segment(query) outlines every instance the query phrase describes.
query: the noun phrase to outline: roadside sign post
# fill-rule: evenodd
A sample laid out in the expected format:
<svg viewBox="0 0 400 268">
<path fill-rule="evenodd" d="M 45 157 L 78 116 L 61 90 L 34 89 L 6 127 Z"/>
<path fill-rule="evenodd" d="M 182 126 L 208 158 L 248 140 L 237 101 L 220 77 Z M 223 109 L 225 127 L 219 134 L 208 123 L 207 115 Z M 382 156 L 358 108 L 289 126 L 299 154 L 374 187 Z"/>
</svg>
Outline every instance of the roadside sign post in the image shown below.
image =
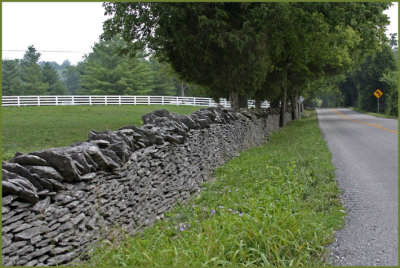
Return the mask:
<svg viewBox="0 0 400 268">
<path fill-rule="evenodd" d="M 380 89 L 378 89 L 373 93 L 377 99 L 377 112 L 379 115 L 379 101 L 380 97 L 384 94 L 383 93 Z"/>
<path fill-rule="evenodd" d="M 299 105 L 298 106 L 298 110 L 299 118 L 301 118 L 301 111 L 300 106 L 301 104 L 304 100 L 304 98 L 300 95 L 299 99 L 297 101 Z"/>
</svg>

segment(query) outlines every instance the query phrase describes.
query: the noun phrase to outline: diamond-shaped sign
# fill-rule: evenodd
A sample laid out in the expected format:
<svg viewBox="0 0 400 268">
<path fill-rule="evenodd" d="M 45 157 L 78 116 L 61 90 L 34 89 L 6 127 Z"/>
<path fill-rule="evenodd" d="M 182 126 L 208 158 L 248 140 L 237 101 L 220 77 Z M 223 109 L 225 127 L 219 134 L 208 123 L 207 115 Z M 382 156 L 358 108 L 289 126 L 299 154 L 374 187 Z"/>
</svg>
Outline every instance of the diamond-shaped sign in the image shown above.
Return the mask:
<svg viewBox="0 0 400 268">
<path fill-rule="evenodd" d="M 379 89 L 378 89 L 372 94 L 376 95 L 374 96 L 379 99 L 383 94 L 383 92 Z"/>
</svg>

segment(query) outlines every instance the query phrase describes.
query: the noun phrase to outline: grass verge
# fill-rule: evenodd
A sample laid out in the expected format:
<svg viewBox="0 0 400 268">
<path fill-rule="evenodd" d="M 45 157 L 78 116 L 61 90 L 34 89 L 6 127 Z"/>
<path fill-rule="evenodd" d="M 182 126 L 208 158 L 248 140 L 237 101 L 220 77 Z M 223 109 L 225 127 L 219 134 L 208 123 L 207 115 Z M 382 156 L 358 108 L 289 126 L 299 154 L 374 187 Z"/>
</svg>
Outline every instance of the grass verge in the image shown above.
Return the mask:
<svg viewBox="0 0 400 268">
<path fill-rule="evenodd" d="M 30 107 L 2 107 L 2 161 L 8 161 L 17 151 L 26 153 L 34 151 L 56 147 L 65 147 L 75 142 L 86 141 L 90 130 L 94 129 L 98 131 L 103 131 L 107 129 L 115 130 L 123 126 L 130 125 L 142 125 L 141 116 L 156 109 L 165 109 L 182 114 L 189 114 L 199 109 L 201 107 L 159 105 L 127 106 L 118 106 L 114 105 L 110 106 L 52 106 Z"/>
<path fill-rule="evenodd" d="M 397 118 L 399 117 L 390 115 L 384 114 L 380 114 L 369 112 L 364 111 L 360 109 L 352 107 L 349 107 L 349 109 L 350 109 L 357 112 L 362 113 L 373 116 L 377 117 L 393 119 L 399 119 Z"/>
<path fill-rule="evenodd" d="M 215 171 L 216 180 L 205 184 L 204 189 L 199 196 L 179 205 L 166 215 L 165 219 L 135 236 L 125 235 L 124 239 L 104 240 L 91 253 L 90 265 L 148 265 L 152 266 L 165 265 L 298 265 L 324 265 L 324 257 L 327 252 L 325 245 L 333 240 L 333 230 L 340 228 L 344 221 L 344 214 L 339 197 L 339 190 L 334 179 L 334 168 L 331 162 L 331 156 L 317 124 L 315 111 L 312 116 L 304 117 L 299 121 L 290 123 L 286 128 L 271 135 L 269 142 L 265 145 L 248 150 Z"/>
</svg>

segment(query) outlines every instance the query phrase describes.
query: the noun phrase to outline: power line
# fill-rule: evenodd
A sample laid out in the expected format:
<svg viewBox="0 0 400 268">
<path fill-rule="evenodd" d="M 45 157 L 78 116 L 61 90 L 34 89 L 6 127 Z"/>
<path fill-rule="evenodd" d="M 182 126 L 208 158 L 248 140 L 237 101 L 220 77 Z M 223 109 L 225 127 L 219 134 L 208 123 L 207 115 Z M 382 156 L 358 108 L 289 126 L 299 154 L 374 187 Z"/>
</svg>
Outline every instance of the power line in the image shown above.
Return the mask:
<svg viewBox="0 0 400 268">
<path fill-rule="evenodd" d="M 37 50 L 37 52 L 42 53 L 87 53 L 83 51 L 65 51 L 49 50 Z M 27 50 L 1 50 L 4 52 L 24 52 Z"/>
</svg>

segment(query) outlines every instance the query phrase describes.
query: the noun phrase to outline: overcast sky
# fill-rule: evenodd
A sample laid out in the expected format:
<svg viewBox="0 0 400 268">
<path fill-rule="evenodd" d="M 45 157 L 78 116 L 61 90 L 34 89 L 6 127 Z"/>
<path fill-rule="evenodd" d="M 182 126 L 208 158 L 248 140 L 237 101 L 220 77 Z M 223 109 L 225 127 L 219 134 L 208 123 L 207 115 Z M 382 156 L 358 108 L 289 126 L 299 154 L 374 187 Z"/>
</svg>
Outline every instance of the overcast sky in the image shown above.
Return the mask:
<svg viewBox="0 0 400 268">
<path fill-rule="evenodd" d="M 2 59 L 9 59 L 22 58 L 25 51 L 29 45 L 34 45 L 37 50 L 42 54 L 39 61 L 55 61 L 60 64 L 67 59 L 73 64 L 82 61 L 82 57 L 86 54 L 90 53 L 95 42 L 97 42 L 102 31 L 102 25 L 105 19 L 102 2 L 58 2 L 54 3 L 48 2 L 19 2 L 15 3 L 9 2 L 2 2 Z M 388 33 L 398 33 L 398 4 L 396 1 L 391 8 L 385 12 L 390 18 L 391 24 L 388 28 Z"/>
</svg>

